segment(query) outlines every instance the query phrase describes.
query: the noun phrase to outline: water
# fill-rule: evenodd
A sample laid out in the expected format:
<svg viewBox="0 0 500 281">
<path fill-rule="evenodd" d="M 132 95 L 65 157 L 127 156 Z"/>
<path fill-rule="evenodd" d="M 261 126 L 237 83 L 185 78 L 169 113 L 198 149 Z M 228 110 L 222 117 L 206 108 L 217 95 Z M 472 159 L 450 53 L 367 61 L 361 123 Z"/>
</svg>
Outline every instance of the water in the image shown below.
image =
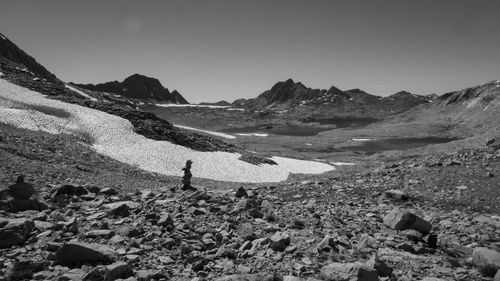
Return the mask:
<svg viewBox="0 0 500 281">
<path fill-rule="evenodd" d="M 422 138 L 396 138 L 375 140 L 365 141 L 360 143 L 360 145 L 351 146 L 341 148 L 344 150 L 363 152 L 367 155 L 372 155 L 376 153 L 385 151 L 394 150 L 406 150 L 421 147 L 432 144 L 436 144 L 445 143 L 456 140 L 458 140 L 454 138 L 436 137 L 426 137 Z"/>
<path fill-rule="evenodd" d="M 222 132 L 231 133 L 242 133 L 246 134 L 259 133 L 268 133 L 280 135 L 297 136 L 311 136 L 316 135 L 320 132 L 334 129 L 330 127 L 325 128 L 292 124 L 286 124 L 270 123 L 261 125 L 236 128 L 223 129 Z M 318 123 L 321 125 L 334 125 L 338 128 L 357 128 L 365 126 L 379 120 L 372 118 L 362 118 L 340 117 L 335 117 L 331 118 L 309 118 L 301 121 L 308 123 Z"/>
<path fill-rule="evenodd" d="M 379 120 L 378 119 L 372 118 L 367 118 L 347 117 L 332 117 L 328 118 L 311 118 L 304 121 L 309 122 L 316 122 L 322 125 L 328 125 L 332 124 L 336 125 L 337 128 L 355 128 L 362 127 L 375 122 Z"/>
<path fill-rule="evenodd" d="M 232 133 L 239 134 L 237 133 L 250 134 L 258 133 L 261 134 L 272 134 L 294 136 L 312 136 L 317 134 L 322 131 L 331 130 L 327 128 L 318 128 L 305 126 L 285 124 L 263 124 L 265 125 L 252 126 L 236 128 L 223 129 L 222 132 L 228 133 Z"/>
</svg>

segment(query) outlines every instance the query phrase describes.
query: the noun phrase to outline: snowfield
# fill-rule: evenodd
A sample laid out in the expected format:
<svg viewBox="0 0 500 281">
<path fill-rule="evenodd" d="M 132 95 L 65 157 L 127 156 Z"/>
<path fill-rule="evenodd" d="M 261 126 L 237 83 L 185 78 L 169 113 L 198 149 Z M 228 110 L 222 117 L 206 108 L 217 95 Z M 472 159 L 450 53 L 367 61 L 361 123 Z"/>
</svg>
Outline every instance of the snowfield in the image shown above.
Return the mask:
<svg viewBox="0 0 500 281">
<path fill-rule="evenodd" d="M 271 157 L 278 165 L 263 164 L 258 166 L 239 160 L 240 154 L 223 152 L 200 152 L 164 141 L 153 141 L 133 132 L 133 126 L 128 120 L 96 110 L 55 100 L 48 99 L 43 95 L 0 79 L 0 96 L 7 100 L 28 105 L 44 106 L 68 112 L 70 117 L 65 118 L 43 113 L 35 110 L 10 108 L 6 105 L 0 103 L 0 122 L 31 130 L 39 130 L 51 133 L 63 133 L 84 136 L 93 140 L 92 146 L 97 152 L 122 162 L 137 166 L 145 170 L 162 174 L 174 176 L 182 176 L 181 169 L 189 158 L 193 161 L 192 174 L 196 177 L 223 181 L 240 182 L 275 182 L 284 180 L 292 173 L 318 174 L 336 169 L 332 165 L 310 161 L 305 161 L 279 157 Z"/>
</svg>

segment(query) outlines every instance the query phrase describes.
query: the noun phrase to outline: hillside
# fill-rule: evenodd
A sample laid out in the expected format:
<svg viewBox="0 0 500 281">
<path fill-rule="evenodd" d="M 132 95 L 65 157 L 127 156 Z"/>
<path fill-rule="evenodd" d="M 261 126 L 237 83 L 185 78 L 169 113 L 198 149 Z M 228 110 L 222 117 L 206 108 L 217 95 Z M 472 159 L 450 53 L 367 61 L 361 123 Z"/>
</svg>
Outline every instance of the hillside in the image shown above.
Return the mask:
<svg viewBox="0 0 500 281">
<path fill-rule="evenodd" d="M 92 84 L 79 84 L 73 83 L 73 84 L 85 89 L 96 91 L 112 93 L 120 95 L 127 98 L 160 102 L 180 104 L 189 104 L 176 89 L 172 93 L 162 85 L 158 79 L 153 78 L 138 74 L 134 74 L 126 78 L 122 82 L 114 81 L 94 85 Z"/>
</svg>

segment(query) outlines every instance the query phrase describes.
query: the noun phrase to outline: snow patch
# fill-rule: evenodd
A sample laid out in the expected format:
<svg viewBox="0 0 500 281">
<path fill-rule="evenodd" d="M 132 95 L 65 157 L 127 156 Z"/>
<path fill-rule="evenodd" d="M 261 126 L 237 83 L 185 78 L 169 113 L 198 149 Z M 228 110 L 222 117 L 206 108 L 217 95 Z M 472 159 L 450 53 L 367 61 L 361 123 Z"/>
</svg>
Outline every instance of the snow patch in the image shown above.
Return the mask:
<svg viewBox="0 0 500 281">
<path fill-rule="evenodd" d="M 373 139 L 365 138 L 352 138 L 352 141 L 360 141 L 361 142 L 366 141 L 370 141 Z"/>
<path fill-rule="evenodd" d="M 87 98 L 93 101 L 97 101 L 97 99 L 85 93 L 84 92 L 73 87 L 68 85 L 65 85 L 65 87 L 77 93 L 82 96 Z"/>
<path fill-rule="evenodd" d="M 72 116 L 68 118 L 61 118 L 31 111 L 15 110 L 0 107 L 0 119 L 3 123 L 36 130 L 69 134 L 85 134 L 92 137 L 93 141 L 92 146 L 97 152 L 110 157 L 118 161 L 134 165 L 145 170 L 172 176 L 181 176 L 182 172 L 180 168 L 184 166 L 187 159 L 194 160 L 192 171 L 195 177 L 224 181 L 257 183 L 262 182 L 276 182 L 286 180 L 290 173 L 317 174 L 335 170 L 334 166 L 324 163 L 279 157 L 270 158 L 279 165 L 271 165 L 267 164 L 255 165 L 239 160 L 240 154 L 225 152 L 205 152 L 197 151 L 165 141 L 155 141 L 135 133 L 133 125 L 126 119 L 93 109 L 46 98 L 42 94 L 17 86 L 0 78 L 0 96 L 9 100 L 26 104 L 50 107 L 65 110 Z"/>
<path fill-rule="evenodd" d="M 209 108 L 216 109 L 231 108 L 231 106 L 226 106 L 208 105 L 190 104 L 155 104 L 156 106 L 163 107 L 196 107 Z"/>
<path fill-rule="evenodd" d="M 195 131 L 204 133 L 220 137 L 228 139 L 235 139 L 236 137 L 232 135 L 216 132 L 200 129 L 191 127 L 179 125 L 174 125 L 175 127 L 187 130 Z"/>
<path fill-rule="evenodd" d="M 328 162 L 331 164 L 337 166 L 352 166 L 357 164 L 354 163 L 338 162 L 337 162 Z"/>
<path fill-rule="evenodd" d="M 235 135 L 244 136 L 249 136 L 264 137 L 268 137 L 268 134 L 264 133 L 238 133 Z"/>
</svg>

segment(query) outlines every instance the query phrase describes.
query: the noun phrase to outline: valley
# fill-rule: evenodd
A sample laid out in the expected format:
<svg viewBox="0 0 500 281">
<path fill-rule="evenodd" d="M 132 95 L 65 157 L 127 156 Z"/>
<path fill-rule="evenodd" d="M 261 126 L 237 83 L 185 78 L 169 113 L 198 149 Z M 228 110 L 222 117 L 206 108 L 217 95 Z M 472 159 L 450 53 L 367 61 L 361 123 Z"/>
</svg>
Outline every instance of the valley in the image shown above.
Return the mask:
<svg viewBox="0 0 500 281">
<path fill-rule="evenodd" d="M 0 280 L 150 281 L 154 280 L 283 281 L 388 281 L 498 280 L 500 273 L 500 126 L 500 84 L 498 80 L 444 94 L 422 96 L 403 91 L 383 97 L 370 94 L 360 89 L 341 90 L 333 85 L 327 89 L 314 89 L 291 79 L 278 82 L 255 98 L 191 105 L 177 90 L 169 91 L 158 79 L 139 74 L 129 76 L 123 80 L 96 84 L 65 83 L 2 35 L 0 39 Z M 182 170 L 192 160 L 191 175 Z M 192 186 L 184 191 L 186 177 Z"/>
</svg>

